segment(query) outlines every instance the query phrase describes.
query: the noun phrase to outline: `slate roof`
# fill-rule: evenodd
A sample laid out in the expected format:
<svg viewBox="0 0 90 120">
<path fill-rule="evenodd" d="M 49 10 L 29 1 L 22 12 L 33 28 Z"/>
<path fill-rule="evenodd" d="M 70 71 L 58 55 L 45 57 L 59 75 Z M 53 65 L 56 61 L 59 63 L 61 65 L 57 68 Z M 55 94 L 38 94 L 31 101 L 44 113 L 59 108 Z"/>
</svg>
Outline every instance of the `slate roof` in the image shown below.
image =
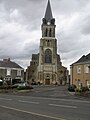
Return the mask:
<svg viewBox="0 0 90 120">
<path fill-rule="evenodd" d="M 72 64 L 78 63 L 89 62 L 90 60 L 90 52 L 89 54 L 85 56 L 84 54 L 79 60 Z"/>
<path fill-rule="evenodd" d="M 48 2 L 45 15 L 45 18 L 47 21 L 51 21 L 49 20 L 53 19 L 53 17 L 51 8 L 50 1 L 48 0 Z"/>
<path fill-rule="evenodd" d="M 21 68 L 21 69 L 23 68 L 16 63 L 9 60 L 2 60 L 4 61 L 0 61 L 0 67 L 4 67 L 15 68 Z"/>
<path fill-rule="evenodd" d="M 39 54 L 32 54 L 32 60 L 38 60 L 39 58 Z"/>
</svg>

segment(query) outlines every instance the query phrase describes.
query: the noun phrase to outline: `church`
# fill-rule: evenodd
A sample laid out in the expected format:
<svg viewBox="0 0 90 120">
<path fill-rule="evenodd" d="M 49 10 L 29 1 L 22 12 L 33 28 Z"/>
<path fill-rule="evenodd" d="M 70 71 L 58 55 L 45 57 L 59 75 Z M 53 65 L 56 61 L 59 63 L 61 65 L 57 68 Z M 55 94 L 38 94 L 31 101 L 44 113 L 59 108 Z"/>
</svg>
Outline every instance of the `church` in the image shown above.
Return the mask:
<svg viewBox="0 0 90 120">
<path fill-rule="evenodd" d="M 32 57 L 30 62 L 30 66 L 27 67 L 26 74 L 26 80 L 30 83 L 34 82 L 45 85 L 51 85 L 55 84 L 64 85 L 67 83 L 67 68 L 63 66 L 62 65 L 61 58 L 60 60 L 60 55 L 57 54 L 57 40 L 55 36 L 55 29 L 56 27 L 55 22 L 55 18 L 53 18 L 50 2 L 49 0 L 48 1 L 47 6 L 44 18 L 42 20 L 41 30 L 42 32 L 42 36 L 40 40 L 39 53 L 37 54 L 32 54 Z"/>
</svg>

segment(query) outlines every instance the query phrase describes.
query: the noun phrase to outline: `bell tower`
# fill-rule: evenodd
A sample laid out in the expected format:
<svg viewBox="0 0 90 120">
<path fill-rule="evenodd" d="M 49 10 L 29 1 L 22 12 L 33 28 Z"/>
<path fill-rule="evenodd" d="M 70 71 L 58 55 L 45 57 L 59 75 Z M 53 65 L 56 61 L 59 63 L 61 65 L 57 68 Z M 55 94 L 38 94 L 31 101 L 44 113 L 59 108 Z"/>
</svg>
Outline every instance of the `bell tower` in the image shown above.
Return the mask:
<svg viewBox="0 0 90 120">
<path fill-rule="evenodd" d="M 50 1 L 48 0 L 48 2 L 46 10 L 45 16 L 42 20 L 42 37 L 55 37 L 55 19 L 53 17 L 50 4 Z"/>
<path fill-rule="evenodd" d="M 47 6 L 44 18 L 42 20 L 41 31 L 42 29 L 42 38 L 40 40 L 39 55 L 39 59 L 38 74 L 38 79 L 41 83 L 46 84 L 51 84 L 56 82 L 57 80 L 57 41 L 55 37 L 55 27 L 56 27 L 55 23 L 55 19 L 53 17 L 51 8 L 50 1 L 48 0 Z"/>
</svg>

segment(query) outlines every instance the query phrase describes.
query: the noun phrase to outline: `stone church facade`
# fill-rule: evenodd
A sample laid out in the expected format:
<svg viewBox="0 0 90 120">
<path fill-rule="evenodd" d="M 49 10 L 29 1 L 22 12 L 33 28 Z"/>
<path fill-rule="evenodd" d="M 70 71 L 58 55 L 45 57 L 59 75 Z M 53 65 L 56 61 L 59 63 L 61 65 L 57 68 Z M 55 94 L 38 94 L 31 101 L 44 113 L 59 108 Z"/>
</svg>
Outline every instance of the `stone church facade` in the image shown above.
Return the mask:
<svg viewBox="0 0 90 120">
<path fill-rule="evenodd" d="M 30 83 L 35 82 L 42 84 L 48 85 L 53 84 L 66 84 L 67 82 L 67 68 L 63 66 L 62 65 L 60 57 L 57 53 L 57 40 L 55 36 L 55 30 L 56 26 L 55 23 L 55 19 L 53 17 L 50 4 L 50 1 L 48 0 L 48 2 L 46 10 L 45 16 L 42 20 L 41 31 L 42 29 L 42 38 L 40 40 L 39 53 L 37 54 L 32 54 L 32 60 L 30 62 L 30 67 L 29 65 L 26 71 L 26 77 L 27 79 Z"/>
</svg>

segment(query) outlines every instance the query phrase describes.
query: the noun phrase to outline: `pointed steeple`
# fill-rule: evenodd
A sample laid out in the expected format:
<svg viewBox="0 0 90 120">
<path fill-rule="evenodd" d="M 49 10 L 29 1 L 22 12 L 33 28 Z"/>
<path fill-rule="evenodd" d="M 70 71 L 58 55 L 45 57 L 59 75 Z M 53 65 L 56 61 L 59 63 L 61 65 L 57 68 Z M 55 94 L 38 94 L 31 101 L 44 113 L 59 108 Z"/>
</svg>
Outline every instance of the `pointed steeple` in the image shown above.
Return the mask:
<svg viewBox="0 0 90 120">
<path fill-rule="evenodd" d="M 44 17 L 47 21 L 51 21 L 49 20 L 53 19 L 52 11 L 51 8 L 50 1 L 48 0 L 48 2 L 46 10 L 45 17 Z"/>
</svg>

